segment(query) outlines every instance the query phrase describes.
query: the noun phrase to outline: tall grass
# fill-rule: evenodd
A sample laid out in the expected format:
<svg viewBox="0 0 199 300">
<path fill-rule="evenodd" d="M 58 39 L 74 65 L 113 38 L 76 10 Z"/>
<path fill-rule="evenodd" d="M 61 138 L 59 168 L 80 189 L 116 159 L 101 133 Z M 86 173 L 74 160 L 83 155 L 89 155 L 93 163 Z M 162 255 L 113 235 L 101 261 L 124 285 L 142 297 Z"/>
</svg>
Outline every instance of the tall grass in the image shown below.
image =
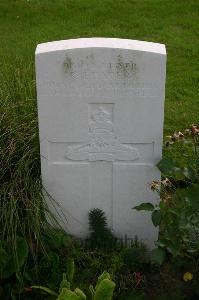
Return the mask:
<svg viewBox="0 0 199 300">
<path fill-rule="evenodd" d="M 7 71 L 0 75 L 0 99 L 1 107 L 0 130 L 0 181 L 1 185 L 0 190 L 0 238 L 4 240 L 8 240 L 14 243 L 17 235 L 25 237 L 29 245 L 32 250 L 40 244 L 42 240 L 42 232 L 49 227 L 47 219 L 53 218 L 43 197 L 42 192 L 42 187 L 40 175 L 40 166 L 39 143 L 36 104 L 35 82 L 32 63 L 28 64 L 19 59 L 11 63 L 7 63 L 8 59 L 6 57 L 3 61 L 3 69 Z"/>
</svg>

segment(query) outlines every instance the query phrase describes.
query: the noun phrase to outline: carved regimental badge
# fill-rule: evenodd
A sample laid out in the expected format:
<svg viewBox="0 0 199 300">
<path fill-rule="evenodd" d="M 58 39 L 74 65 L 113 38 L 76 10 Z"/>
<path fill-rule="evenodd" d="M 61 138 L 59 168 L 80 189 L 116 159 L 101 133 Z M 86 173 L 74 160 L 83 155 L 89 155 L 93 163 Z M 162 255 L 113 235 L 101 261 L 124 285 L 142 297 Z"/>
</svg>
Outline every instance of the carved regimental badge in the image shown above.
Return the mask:
<svg viewBox="0 0 199 300">
<path fill-rule="evenodd" d="M 139 158 L 139 154 L 137 149 L 130 145 L 120 143 L 114 131 L 114 126 L 111 114 L 104 106 L 100 105 L 95 110 L 91 112 L 89 123 L 89 143 L 68 146 L 67 151 L 65 155 L 66 158 L 71 160 L 80 161 L 84 160 L 91 161 L 131 161 L 135 160 Z"/>
</svg>

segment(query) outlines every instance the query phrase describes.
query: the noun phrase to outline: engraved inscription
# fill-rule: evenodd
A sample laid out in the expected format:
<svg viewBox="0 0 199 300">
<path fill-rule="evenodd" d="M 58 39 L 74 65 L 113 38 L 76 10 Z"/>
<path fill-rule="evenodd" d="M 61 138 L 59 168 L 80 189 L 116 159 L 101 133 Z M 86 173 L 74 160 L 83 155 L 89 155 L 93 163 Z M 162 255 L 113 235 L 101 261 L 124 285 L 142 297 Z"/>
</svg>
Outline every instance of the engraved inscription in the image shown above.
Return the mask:
<svg viewBox="0 0 199 300">
<path fill-rule="evenodd" d="M 105 103 L 103 106 L 99 104 L 97 108 L 91 109 L 91 114 L 89 120 L 89 142 L 81 145 L 74 145 L 68 146 L 65 156 L 68 159 L 76 161 L 80 161 L 84 160 L 91 161 L 133 161 L 139 159 L 140 155 L 137 149 L 130 145 L 122 144 L 119 140 L 115 134 L 114 130 L 113 117 L 111 113 L 112 112 L 105 109 Z M 111 105 L 110 103 L 106 105 Z"/>
</svg>

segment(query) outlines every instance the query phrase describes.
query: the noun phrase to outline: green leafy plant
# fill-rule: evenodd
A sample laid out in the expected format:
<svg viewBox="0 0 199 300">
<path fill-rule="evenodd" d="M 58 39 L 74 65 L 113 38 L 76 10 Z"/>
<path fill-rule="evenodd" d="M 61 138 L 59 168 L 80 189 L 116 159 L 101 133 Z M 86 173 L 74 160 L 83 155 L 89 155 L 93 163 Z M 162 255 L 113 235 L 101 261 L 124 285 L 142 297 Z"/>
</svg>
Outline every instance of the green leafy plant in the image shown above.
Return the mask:
<svg viewBox="0 0 199 300">
<path fill-rule="evenodd" d="M 94 290 L 93 286 L 90 286 L 90 290 L 92 295 L 92 300 L 111 300 L 113 296 L 113 294 L 115 287 L 115 283 L 111 280 L 110 275 L 110 274 L 106 272 L 102 272 L 104 273 L 100 276 L 99 275 L 97 283 Z"/>
<path fill-rule="evenodd" d="M 71 281 L 70 283 L 68 279 L 69 279 L 73 280 L 74 272 L 74 262 L 71 261 L 71 265 L 68 272 L 63 274 L 63 278 L 61 283 L 60 284 L 59 288 L 59 292 L 57 293 L 46 287 L 42 286 L 32 286 L 33 289 L 38 289 L 52 296 L 55 296 L 57 300 L 86 300 L 87 298 L 83 291 L 81 289 L 77 288 L 73 291 L 71 289 Z M 109 273 L 105 272 L 104 271 L 102 275 L 98 277 L 98 280 L 96 285 L 95 288 L 91 285 L 90 285 L 89 289 L 91 293 L 92 300 L 111 300 L 113 296 L 113 293 L 115 288 L 115 284 L 111 279 Z"/>
<path fill-rule="evenodd" d="M 71 289 L 63 288 L 57 299 L 58 300 L 86 300 L 86 296 L 81 290 L 77 288 L 73 291 L 69 290 Z"/>
<path fill-rule="evenodd" d="M 133 208 L 139 211 L 150 211 L 152 220 L 155 227 L 160 226 L 160 231 L 158 240 L 156 244 L 159 248 L 154 250 L 151 254 L 152 261 L 161 264 L 165 257 L 164 249 L 174 257 L 187 257 L 191 259 L 197 258 L 199 251 L 199 158 L 198 154 L 199 136 L 199 126 L 192 125 L 189 129 L 185 130 L 185 134 L 180 133 L 175 133 L 170 137 L 166 144 L 171 147 L 176 142 L 180 143 L 181 147 L 189 145 L 193 146 L 193 152 L 190 151 L 190 146 L 185 154 L 186 160 L 179 160 L 169 157 L 165 157 L 159 162 L 158 167 L 162 173 L 163 179 L 159 182 L 152 182 L 152 189 L 160 194 L 161 200 L 159 204 L 155 205 L 148 203 L 143 203 Z M 190 152 L 191 154 L 190 159 L 186 159 Z"/>
</svg>

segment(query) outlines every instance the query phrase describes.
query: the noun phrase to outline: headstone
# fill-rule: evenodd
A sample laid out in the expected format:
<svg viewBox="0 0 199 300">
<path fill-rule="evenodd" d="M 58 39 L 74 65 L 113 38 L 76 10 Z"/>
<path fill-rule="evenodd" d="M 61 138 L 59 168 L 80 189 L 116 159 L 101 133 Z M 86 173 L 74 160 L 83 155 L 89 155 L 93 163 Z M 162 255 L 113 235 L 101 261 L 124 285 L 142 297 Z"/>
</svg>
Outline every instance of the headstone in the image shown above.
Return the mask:
<svg viewBox="0 0 199 300">
<path fill-rule="evenodd" d="M 85 38 L 39 44 L 36 50 L 36 70 L 41 160 L 41 165 L 43 185 L 48 194 L 60 205 L 60 213 L 64 213 L 67 219 L 66 230 L 79 237 L 86 237 L 88 233 L 88 211 L 93 208 L 100 208 L 106 213 L 109 226 L 118 237 L 138 238 L 151 245 L 157 237 L 157 231 L 151 223 L 150 214 L 133 210 L 132 207 L 143 202 L 158 202 L 158 195 L 151 191 L 150 182 L 160 179 L 160 174 L 155 165 L 161 159 L 162 147 L 166 53 L 164 45 L 160 44 L 130 40 L 106 38 Z"/>
</svg>

